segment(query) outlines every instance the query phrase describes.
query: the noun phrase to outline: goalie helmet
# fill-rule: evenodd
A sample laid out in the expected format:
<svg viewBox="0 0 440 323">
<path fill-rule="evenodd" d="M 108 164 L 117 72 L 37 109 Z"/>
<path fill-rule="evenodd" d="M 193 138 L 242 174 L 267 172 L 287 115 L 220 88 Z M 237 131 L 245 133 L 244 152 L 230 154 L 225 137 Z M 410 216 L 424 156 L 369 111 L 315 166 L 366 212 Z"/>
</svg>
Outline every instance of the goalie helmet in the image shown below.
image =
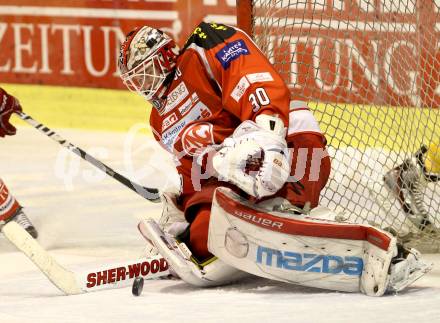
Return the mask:
<svg viewBox="0 0 440 323">
<path fill-rule="evenodd" d="M 121 73 L 120 77 L 129 90 L 139 94 L 149 101 L 159 98 L 163 95 L 166 89 L 165 81 L 169 75 L 173 72 L 176 65 L 176 61 L 179 51 L 179 47 L 175 44 L 174 40 L 160 30 L 146 26 L 142 26 L 135 29 L 128 34 L 120 49 L 119 64 L 119 68 Z"/>
</svg>

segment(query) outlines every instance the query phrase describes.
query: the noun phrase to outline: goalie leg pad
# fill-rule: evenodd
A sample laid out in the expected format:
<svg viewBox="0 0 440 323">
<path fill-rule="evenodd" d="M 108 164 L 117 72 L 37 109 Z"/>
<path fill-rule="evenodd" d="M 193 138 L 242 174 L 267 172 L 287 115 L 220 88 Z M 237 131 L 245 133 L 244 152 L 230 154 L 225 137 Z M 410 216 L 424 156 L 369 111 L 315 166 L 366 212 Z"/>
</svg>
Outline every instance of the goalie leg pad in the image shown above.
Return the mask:
<svg viewBox="0 0 440 323">
<path fill-rule="evenodd" d="M 218 188 L 215 194 L 209 228 L 208 247 L 211 252 L 226 263 L 239 269 L 261 277 L 307 286 L 349 292 L 361 292 L 373 296 L 380 296 L 388 289 L 390 278 L 388 272 L 393 258 L 397 253 L 396 239 L 386 232 L 367 225 L 341 223 L 313 218 L 313 211 L 309 216 L 297 215 L 286 216 L 277 212 L 267 212 L 254 206 L 226 188 Z"/>
</svg>

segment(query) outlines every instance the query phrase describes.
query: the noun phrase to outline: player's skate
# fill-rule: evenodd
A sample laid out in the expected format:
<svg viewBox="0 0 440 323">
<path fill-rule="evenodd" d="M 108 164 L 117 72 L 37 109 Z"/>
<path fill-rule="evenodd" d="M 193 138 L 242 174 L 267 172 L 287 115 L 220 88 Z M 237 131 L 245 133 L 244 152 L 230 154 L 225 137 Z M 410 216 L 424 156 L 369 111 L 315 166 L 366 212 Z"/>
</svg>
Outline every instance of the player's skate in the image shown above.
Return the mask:
<svg viewBox="0 0 440 323">
<path fill-rule="evenodd" d="M 392 259 L 390 268 L 388 288 L 386 289 L 389 291 L 399 292 L 427 273 L 432 269 L 432 265 L 428 265 L 421 260 L 421 254 L 416 250 L 412 248 L 411 249 L 407 249 L 399 245 L 398 246 L 398 255 Z"/>
<path fill-rule="evenodd" d="M 20 207 L 15 214 L 9 220 L 9 221 L 13 221 L 18 223 L 20 225 L 35 239 L 38 237 L 38 232 L 35 227 L 23 211 L 23 207 Z"/>
<path fill-rule="evenodd" d="M 424 190 L 426 186 L 426 182 L 423 170 L 423 166 L 419 164 L 417 158 L 411 158 L 405 160 L 403 163 L 387 172 L 383 178 L 386 187 L 398 201 L 402 208 L 407 219 L 411 222 L 413 227 L 417 230 L 433 230 L 431 221 L 429 219 L 428 211 L 426 210 L 424 202 Z M 421 152 L 419 151 L 416 156 Z"/>
</svg>

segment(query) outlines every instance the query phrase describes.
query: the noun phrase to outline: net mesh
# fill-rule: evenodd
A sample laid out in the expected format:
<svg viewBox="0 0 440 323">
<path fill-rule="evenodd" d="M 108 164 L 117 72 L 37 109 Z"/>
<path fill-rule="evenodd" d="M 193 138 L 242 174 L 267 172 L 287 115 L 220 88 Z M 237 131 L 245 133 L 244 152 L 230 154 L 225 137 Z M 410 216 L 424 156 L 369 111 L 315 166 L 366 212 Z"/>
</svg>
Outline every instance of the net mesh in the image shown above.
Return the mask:
<svg viewBox="0 0 440 323">
<path fill-rule="evenodd" d="M 427 154 L 433 157 L 440 140 L 440 115 L 438 107 L 440 102 L 439 48 L 440 44 L 440 1 L 417 0 L 293 0 L 289 1 L 255 0 L 253 4 L 253 38 L 266 54 L 289 86 L 292 99 L 306 101 L 315 114 L 328 141 L 332 164 L 332 175 L 322 195 L 321 204 L 326 205 L 354 221 L 371 223 L 396 231 L 406 243 L 436 252 L 440 251 L 440 240 L 437 228 L 440 228 L 440 183 L 435 180 L 436 168 L 425 169 L 432 177 L 424 176 L 422 171 Z M 427 153 L 423 146 L 431 147 Z"/>
</svg>

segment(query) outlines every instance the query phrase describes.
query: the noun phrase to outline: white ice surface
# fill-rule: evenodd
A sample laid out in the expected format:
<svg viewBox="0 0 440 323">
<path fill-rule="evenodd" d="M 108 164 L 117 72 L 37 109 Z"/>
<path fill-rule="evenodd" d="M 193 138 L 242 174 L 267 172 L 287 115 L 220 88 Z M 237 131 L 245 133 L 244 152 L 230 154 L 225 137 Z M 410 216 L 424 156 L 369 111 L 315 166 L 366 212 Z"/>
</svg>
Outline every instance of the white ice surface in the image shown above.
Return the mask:
<svg viewBox="0 0 440 323">
<path fill-rule="evenodd" d="M 259 279 L 249 279 L 238 284 L 221 288 L 199 289 L 178 281 L 146 281 L 142 297 L 132 297 L 130 287 L 75 296 L 64 296 L 21 254 L 0 237 L 0 322 L 107 322 L 338 322 L 440 322 L 440 255 L 426 255 L 427 259 L 435 263 L 434 270 L 401 294 L 374 298 L 358 294 L 339 293 L 290 285 Z M 26 208 L 26 212 L 40 230 L 40 241 L 61 264 L 74 271 L 96 265 L 137 257 L 142 253 L 143 242 L 135 227 L 139 219 L 146 216 L 159 217 L 160 206 L 147 202 L 110 178 L 96 181 L 97 173 L 86 163 L 68 159 L 66 163 L 61 163 L 66 156 L 55 143 L 32 129 L 22 128 L 17 136 L 0 141 L 0 176 Z M 136 171 L 148 164 L 154 164 L 157 168 L 145 167 L 138 178 L 142 184 L 163 187 L 175 182 L 177 178 L 167 179 L 167 174 L 173 174 L 171 163 L 148 138 L 135 137 L 137 151 L 125 144 L 126 135 L 98 132 L 60 130 L 61 134 L 85 150 L 96 151 L 98 157 L 117 170 L 129 173 L 124 157 L 130 149 L 133 153 L 133 163 Z M 61 174 L 77 174 L 66 183 Z"/>
</svg>

